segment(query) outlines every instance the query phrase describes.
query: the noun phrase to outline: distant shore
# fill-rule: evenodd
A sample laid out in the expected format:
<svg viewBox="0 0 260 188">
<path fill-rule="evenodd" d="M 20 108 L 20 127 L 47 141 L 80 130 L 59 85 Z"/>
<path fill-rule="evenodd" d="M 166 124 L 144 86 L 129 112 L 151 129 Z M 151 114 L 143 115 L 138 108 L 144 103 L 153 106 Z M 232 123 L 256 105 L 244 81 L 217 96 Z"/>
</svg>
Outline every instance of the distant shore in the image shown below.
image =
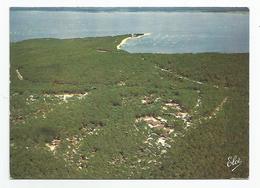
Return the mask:
<svg viewBox="0 0 260 188">
<path fill-rule="evenodd" d="M 141 34 L 133 34 L 129 37 L 126 38 L 121 41 L 119 45 L 117 45 L 117 49 L 120 50 L 125 43 L 130 39 L 137 39 L 141 38 L 145 36 L 151 35 L 151 33 L 145 33 Z"/>
</svg>

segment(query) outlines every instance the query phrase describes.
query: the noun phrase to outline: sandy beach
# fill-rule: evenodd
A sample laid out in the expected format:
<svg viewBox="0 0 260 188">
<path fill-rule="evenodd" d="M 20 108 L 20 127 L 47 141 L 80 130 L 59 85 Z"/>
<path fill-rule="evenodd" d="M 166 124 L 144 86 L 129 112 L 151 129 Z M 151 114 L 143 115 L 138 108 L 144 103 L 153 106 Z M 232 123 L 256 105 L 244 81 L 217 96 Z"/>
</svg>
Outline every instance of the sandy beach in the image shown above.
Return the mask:
<svg viewBox="0 0 260 188">
<path fill-rule="evenodd" d="M 119 45 L 117 45 L 117 49 L 120 50 L 121 48 L 128 40 L 133 39 L 137 39 L 141 38 L 145 36 L 151 35 L 151 33 L 145 33 L 143 34 L 138 36 L 134 36 L 134 34 L 132 34 L 132 36 L 126 38 L 121 41 Z"/>
</svg>

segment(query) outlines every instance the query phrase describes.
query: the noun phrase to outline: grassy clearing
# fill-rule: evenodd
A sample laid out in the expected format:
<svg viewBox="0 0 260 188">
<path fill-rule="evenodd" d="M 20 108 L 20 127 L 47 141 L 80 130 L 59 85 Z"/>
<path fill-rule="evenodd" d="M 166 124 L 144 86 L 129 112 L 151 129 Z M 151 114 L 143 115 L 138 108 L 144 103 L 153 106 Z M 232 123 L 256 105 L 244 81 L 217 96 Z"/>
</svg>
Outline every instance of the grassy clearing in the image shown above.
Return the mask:
<svg viewBox="0 0 260 188">
<path fill-rule="evenodd" d="M 248 178 L 248 115 L 248 86 L 249 69 L 248 54 L 218 54 L 214 53 L 196 54 L 131 54 L 121 50 L 117 50 L 116 46 L 129 35 L 122 36 L 60 40 L 56 39 L 43 39 L 29 40 L 11 44 L 10 95 L 10 140 L 11 178 L 89 178 L 93 179 L 108 178 L 138 179 L 143 178 Z M 231 155 L 239 155 L 243 163 L 234 173 L 226 167 L 227 157 Z M 16 69 L 24 79 L 19 79 Z M 63 99 L 64 95 L 70 95 L 70 98 Z M 165 131 L 174 130 L 170 134 Z M 226 97 L 227 101 L 221 105 Z M 85 93 L 84 97 L 79 97 Z"/>
</svg>

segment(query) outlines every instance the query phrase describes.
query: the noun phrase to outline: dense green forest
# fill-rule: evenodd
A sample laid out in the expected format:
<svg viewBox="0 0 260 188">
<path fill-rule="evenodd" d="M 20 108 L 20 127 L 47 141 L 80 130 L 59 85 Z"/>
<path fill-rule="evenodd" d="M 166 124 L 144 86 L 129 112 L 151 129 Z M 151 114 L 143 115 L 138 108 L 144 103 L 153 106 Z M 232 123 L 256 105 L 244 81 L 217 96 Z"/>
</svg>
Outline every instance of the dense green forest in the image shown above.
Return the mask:
<svg viewBox="0 0 260 188">
<path fill-rule="evenodd" d="M 121 36 L 73 39 L 34 39 L 15 43 L 11 43 L 10 54 L 10 178 L 75 178 L 98 179 L 158 179 L 165 178 L 169 179 L 206 178 L 248 178 L 249 122 L 249 54 L 224 54 L 212 53 L 190 54 L 134 54 L 115 48 L 122 40 L 130 35 Z M 234 171 L 226 165 L 229 156 L 237 155 L 243 163 Z"/>
</svg>

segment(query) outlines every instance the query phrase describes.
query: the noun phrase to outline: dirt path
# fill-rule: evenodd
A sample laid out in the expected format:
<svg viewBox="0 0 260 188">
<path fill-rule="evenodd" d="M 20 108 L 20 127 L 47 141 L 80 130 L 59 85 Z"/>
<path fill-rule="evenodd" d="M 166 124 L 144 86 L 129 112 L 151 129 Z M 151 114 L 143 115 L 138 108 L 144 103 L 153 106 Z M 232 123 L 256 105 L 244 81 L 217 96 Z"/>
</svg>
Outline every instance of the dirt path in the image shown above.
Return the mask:
<svg viewBox="0 0 260 188">
<path fill-rule="evenodd" d="M 210 119 L 214 116 L 216 116 L 218 112 L 220 112 L 223 108 L 224 104 L 227 102 L 228 98 L 229 97 L 225 97 L 222 101 L 214 110 L 211 115 L 210 117 L 209 115 L 209 119 Z"/>
<path fill-rule="evenodd" d="M 185 80 L 198 84 L 202 85 L 203 84 L 205 83 L 199 81 L 193 80 L 188 78 L 175 73 L 169 70 L 161 68 L 157 66 L 155 66 L 155 68 L 161 70 L 161 71 L 170 73 L 175 75 L 177 78 Z"/>
<path fill-rule="evenodd" d="M 203 118 L 204 120 L 208 120 L 212 119 L 212 118 L 217 116 L 218 113 L 222 110 L 225 103 L 227 102 L 228 98 L 229 97 L 225 97 L 221 102 L 220 104 L 216 106 L 216 107 L 211 113 L 209 116 Z M 201 120 L 200 118 L 199 122 Z"/>
</svg>

